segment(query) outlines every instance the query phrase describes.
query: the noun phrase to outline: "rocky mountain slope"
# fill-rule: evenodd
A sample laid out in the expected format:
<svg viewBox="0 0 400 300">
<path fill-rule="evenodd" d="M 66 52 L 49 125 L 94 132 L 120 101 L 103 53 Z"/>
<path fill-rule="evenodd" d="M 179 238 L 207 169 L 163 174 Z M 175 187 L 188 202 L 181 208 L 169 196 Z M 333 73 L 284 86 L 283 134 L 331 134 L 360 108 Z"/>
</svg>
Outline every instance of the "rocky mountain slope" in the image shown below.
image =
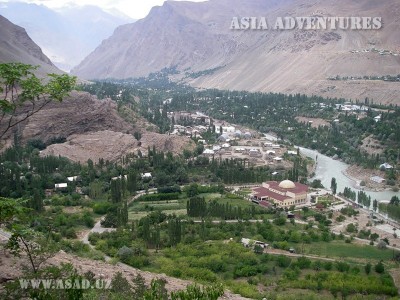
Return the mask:
<svg viewBox="0 0 400 300">
<path fill-rule="evenodd" d="M 14 24 L 4 17 L 0 15 L 0 62 L 21 62 L 33 65 L 39 65 L 38 73 L 43 75 L 49 73 L 62 73 L 59 69 L 55 67 L 48 57 L 44 54 L 39 46 L 30 38 L 25 29 Z"/>
<path fill-rule="evenodd" d="M 61 103 L 53 102 L 37 113 L 20 124 L 18 128 L 22 142 L 38 139 L 49 145 L 46 149 L 42 151 L 41 155 L 59 155 L 69 158 L 74 161 L 86 162 L 89 158 L 96 162 L 101 158 L 112 161 L 119 159 L 124 155 L 140 151 L 145 154 L 148 148 L 155 146 L 158 151 L 169 151 L 178 155 L 186 148 L 192 150 L 195 145 L 185 137 L 172 137 L 146 131 L 149 126 L 148 122 L 137 115 L 134 124 L 129 123 L 119 116 L 116 103 L 111 100 L 99 100 L 94 96 L 87 93 L 74 91 Z M 9 131 L 5 139 L 7 146 L 11 145 L 13 138 L 13 132 Z M 140 132 L 142 137 L 139 142 L 133 137 L 134 132 Z M 56 140 L 60 141 L 66 140 L 62 143 L 52 143 Z"/>
<path fill-rule="evenodd" d="M 62 9 L 58 10 L 50 9 L 43 5 L 38 5 L 33 3 L 13 2 L 0 2 L 0 14 L 4 16 L 14 23 L 25 28 L 30 36 L 42 48 L 44 53 L 53 61 L 55 65 L 64 70 L 68 71 L 77 64 L 100 44 L 102 40 L 108 38 L 119 25 L 129 23 L 135 21 L 130 18 L 122 14 L 114 15 L 94 6 L 74 6 L 70 5 Z"/>
<path fill-rule="evenodd" d="M 380 2 L 369 0 L 354 1 L 338 0 L 288 0 L 282 1 L 266 0 L 212 0 L 201 3 L 168 1 L 161 7 L 154 7 L 147 17 L 133 24 L 121 26 L 80 64 L 71 72 L 84 78 L 124 78 L 144 76 L 162 69 L 176 67 L 180 74 L 174 78 L 185 81 L 199 87 L 274 92 L 318 94 L 323 96 L 346 97 L 356 99 L 373 98 L 377 101 L 395 101 L 399 99 L 400 88 L 398 83 L 390 83 L 382 81 L 331 81 L 328 77 L 398 75 L 400 68 L 400 15 L 400 3 L 395 0 Z M 376 30 L 306 30 L 297 28 L 292 30 L 273 30 L 277 17 L 299 17 L 317 16 L 322 17 L 335 17 L 366 16 L 382 18 L 383 28 Z M 246 17 L 266 17 L 270 28 L 266 30 L 230 30 L 233 17 Z"/>
</svg>

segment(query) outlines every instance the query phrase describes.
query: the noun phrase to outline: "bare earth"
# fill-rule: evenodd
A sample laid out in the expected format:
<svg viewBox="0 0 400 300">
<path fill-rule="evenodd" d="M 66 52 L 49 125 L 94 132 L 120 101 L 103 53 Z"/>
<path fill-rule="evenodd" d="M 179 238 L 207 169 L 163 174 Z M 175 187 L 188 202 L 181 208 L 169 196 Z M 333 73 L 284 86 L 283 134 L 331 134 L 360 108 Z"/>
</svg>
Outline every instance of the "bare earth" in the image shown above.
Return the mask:
<svg viewBox="0 0 400 300">
<path fill-rule="evenodd" d="M 119 272 L 130 281 L 139 274 L 144 277 L 144 278 L 148 286 L 153 279 L 166 279 L 166 288 L 170 291 L 175 291 L 184 289 L 189 285 L 194 283 L 190 281 L 178 279 L 167 276 L 164 274 L 157 274 L 140 270 L 121 263 L 118 263 L 114 265 L 104 262 L 81 258 L 61 251 L 57 255 L 51 258 L 47 261 L 47 265 L 52 265 L 59 266 L 63 263 L 71 263 L 81 275 L 89 271 L 93 272 L 97 278 L 111 279 L 115 273 Z M 12 256 L 8 252 L 4 252 L 0 259 L 1 278 L 6 279 L 12 279 L 21 275 L 21 267 L 28 262 L 23 259 L 18 259 Z M 232 293 L 226 290 L 225 295 L 219 299 L 244 300 L 248 299 Z"/>
<path fill-rule="evenodd" d="M 317 128 L 320 126 L 329 126 L 330 128 L 330 123 L 323 119 L 319 118 L 314 118 L 300 117 L 296 117 L 296 120 L 301 123 L 311 123 L 311 125 L 313 128 Z"/>
<path fill-rule="evenodd" d="M 334 220 L 331 230 L 334 232 L 341 232 L 346 235 L 346 228 L 348 224 L 352 223 L 358 226 L 358 230 L 371 230 L 371 233 L 376 233 L 380 236 L 378 240 L 386 238 L 389 240 L 389 244 L 392 245 L 400 246 L 400 235 L 396 238 L 394 238 L 393 233 L 393 226 L 386 224 L 375 226 L 376 225 L 371 226 L 367 226 L 367 222 L 371 222 L 373 225 L 373 221 L 365 211 L 359 210 L 360 211 L 359 215 L 351 218 L 346 216 L 346 220 L 342 223 L 338 223 L 335 219 L 342 214 L 339 212 L 334 212 L 332 220 Z M 355 242 L 359 242 L 361 244 L 365 244 L 366 242 L 358 240 L 355 240 Z M 391 228 L 391 231 L 387 229 Z M 396 231 L 399 232 L 399 230 Z"/>
<path fill-rule="evenodd" d="M 373 176 L 378 176 L 384 178 L 385 178 L 385 172 L 381 171 L 378 169 L 373 170 L 369 169 L 365 169 L 360 166 L 355 165 L 351 165 L 345 172 L 345 175 L 350 177 L 357 181 L 359 183 L 358 184 L 362 181 L 366 182 L 366 186 L 365 186 L 368 190 L 379 191 L 392 188 L 392 187 L 386 185 L 385 182 L 381 183 L 377 183 L 369 179 Z M 397 187 L 399 183 L 400 182 L 397 182 Z"/>
</svg>

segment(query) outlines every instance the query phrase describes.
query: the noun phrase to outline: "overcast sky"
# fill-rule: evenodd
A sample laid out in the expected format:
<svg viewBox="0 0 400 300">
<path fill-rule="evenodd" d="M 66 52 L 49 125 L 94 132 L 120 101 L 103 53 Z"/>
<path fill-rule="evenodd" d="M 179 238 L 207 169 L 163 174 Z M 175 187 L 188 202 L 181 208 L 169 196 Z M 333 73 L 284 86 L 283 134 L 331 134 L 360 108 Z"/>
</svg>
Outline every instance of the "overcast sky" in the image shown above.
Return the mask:
<svg viewBox="0 0 400 300">
<path fill-rule="evenodd" d="M 23 2 L 33 3 L 46 5 L 51 8 L 57 8 L 68 5 L 94 5 L 106 9 L 116 8 L 125 14 L 135 19 L 140 19 L 145 17 L 153 6 L 159 6 L 163 4 L 164 0 L 15 0 L 7 1 L 4 2 L 18 1 Z M 192 2 L 201 2 L 206 0 L 189 0 Z M 182 1 L 180 0 L 173 0 L 176 1 Z"/>
</svg>

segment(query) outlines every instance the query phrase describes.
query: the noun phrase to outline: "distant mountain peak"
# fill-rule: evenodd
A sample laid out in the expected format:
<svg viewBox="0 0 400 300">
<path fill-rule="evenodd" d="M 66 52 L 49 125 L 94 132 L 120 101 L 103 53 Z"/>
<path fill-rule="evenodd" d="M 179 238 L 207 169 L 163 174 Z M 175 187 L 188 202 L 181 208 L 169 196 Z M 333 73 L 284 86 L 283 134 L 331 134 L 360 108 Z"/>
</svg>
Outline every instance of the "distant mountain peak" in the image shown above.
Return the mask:
<svg viewBox="0 0 400 300">
<path fill-rule="evenodd" d="M 14 23 L 25 28 L 32 38 L 54 62 L 59 67 L 67 71 L 77 64 L 100 44 L 102 40 L 111 36 L 114 30 L 120 25 L 134 22 L 131 18 L 107 12 L 96 6 L 90 5 L 77 5 L 69 3 L 65 7 L 57 9 L 51 9 L 43 5 L 31 4 L 19 2 L 2 2 L 4 7 L 0 10 L 0 13 Z"/>
<path fill-rule="evenodd" d="M 0 14 L 0 62 L 20 62 L 33 65 L 38 65 L 41 67 L 37 72 L 41 74 L 52 73 L 61 73 L 61 71 L 55 67 L 49 58 L 43 53 L 41 49 L 29 36 L 24 28 L 14 24 Z"/>
</svg>

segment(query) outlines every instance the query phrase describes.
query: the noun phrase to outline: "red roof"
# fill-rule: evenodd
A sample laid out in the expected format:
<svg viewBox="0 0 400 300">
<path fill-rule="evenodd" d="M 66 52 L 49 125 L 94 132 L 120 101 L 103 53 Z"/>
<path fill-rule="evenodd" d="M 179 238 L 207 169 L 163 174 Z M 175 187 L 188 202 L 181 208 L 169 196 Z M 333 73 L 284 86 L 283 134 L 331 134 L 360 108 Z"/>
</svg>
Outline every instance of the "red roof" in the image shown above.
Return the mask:
<svg viewBox="0 0 400 300">
<path fill-rule="evenodd" d="M 287 199 L 290 199 L 290 197 L 276 193 L 266 188 L 262 187 L 261 187 L 254 190 L 257 194 L 255 195 L 259 198 L 266 197 L 272 198 L 279 201 L 283 201 Z"/>
<path fill-rule="evenodd" d="M 279 182 L 273 181 L 270 181 L 266 182 L 269 186 L 269 188 L 261 187 L 254 189 L 255 196 L 260 199 L 264 197 L 272 198 L 273 199 L 279 201 L 283 201 L 288 199 L 292 199 L 292 197 L 286 195 L 286 192 L 290 192 L 296 194 L 302 194 L 307 193 L 308 189 L 308 186 L 300 183 L 295 182 L 295 188 L 287 189 L 286 189 L 279 187 Z M 271 190 L 275 190 L 281 192 L 282 194 L 273 191 Z"/>
<path fill-rule="evenodd" d="M 271 208 L 271 203 L 263 200 L 259 202 L 259 205 L 265 207 L 269 208 L 270 206 Z"/>
</svg>

